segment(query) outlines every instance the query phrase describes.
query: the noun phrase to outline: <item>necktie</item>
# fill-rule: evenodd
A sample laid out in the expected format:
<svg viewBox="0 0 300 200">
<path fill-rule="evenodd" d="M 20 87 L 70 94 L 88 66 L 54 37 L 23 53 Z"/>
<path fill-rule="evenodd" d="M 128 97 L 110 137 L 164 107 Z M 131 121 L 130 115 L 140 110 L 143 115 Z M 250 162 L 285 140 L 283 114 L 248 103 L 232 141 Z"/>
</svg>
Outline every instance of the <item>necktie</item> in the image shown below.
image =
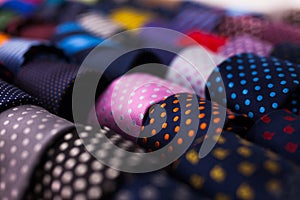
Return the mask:
<svg viewBox="0 0 300 200">
<path fill-rule="evenodd" d="M 71 101 L 73 83 L 77 74 L 77 71 L 79 66 L 66 63 L 66 62 L 57 60 L 55 59 L 53 60 L 45 58 L 42 58 L 29 62 L 22 67 L 17 76 L 14 83 L 28 93 L 37 98 L 46 109 L 53 113 L 61 116 L 65 118 L 71 119 L 72 117 L 71 106 L 72 108 Z"/>
<path fill-rule="evenodd" d="M 26 199 L 51 199 L 55 198 L 72 199 L 106 199 L 112 195 L 118 187 L 122 174 L 118 171 L 105 165 L 100 161 L 96 159 L 93 155 L 108 156 L 112 161 L 117 162 L 122 159 L 122 155 L 116 155 L 114 151 L 101 142 L 103 137 L 108 137 L 110 141 L 119 146 L 125 150 L 142 151 L 134 145 L 134 144 L 121 138 L 107 128 L 97 131 L 90 126 L 77 125 L 77 131 L 67 132 L 59 139 L 45 152 L 45 156 L 43 160 L 37 168 L 33 176 L 33 185 L 27 190 Z M 89 143 L 82 143 L 83 140 L 88 140 L 90 136 L 93 142 Z"/>
<path fill-rule="evenodd" d="M 4 42 L 0 47 L 0 60 L 3 64 L 6 67 L 15 75 L 17 75 L 21 67 L 28 61 L 36 56 L 40 55 L 44 53 L 54 54 L 54 55 L 59 57 L 63 57 L 61 51 L 57 49 L 52 46 L 48 42 L 42 41 L 25 39 L 17 38 L 13 38 Z"/>
<path fill-rule="evenodd" d="M 72 124 L 51 114 L 42 108 L 30 105 L 25 105 L 23 106 L 16 107 L 5 111 L 0 114 L 1 134 L 1 157 L 0 161 L 1 165 L 1 192 L 3 199 L 22 199 L 25 191 L 28 186 L 28 181 L 33 173 L 35 168 L 38 164 L 43 155 L 43 153 L 51 143 L 53 143 L 57 137 L 61 136 L 63 132 L 73 127 Z"/>
<path fill-rule="evenodd" d="M 14 19 L 17 15 L 15 12 L 9 10 L 5 10 L 1 9 L 0 12 L 0 30 L 4 30 L 6 27 L 10 22 L 10 21 Z"/>
<path fill-rule="evenodd" d="M 227 43 L 227 38 L 211 34 L 206 33 L 201 31 L 193 31 L 185 34 L 190 37 L 194 40 L 201 45 L 214 52 L 218 52 L 220 48 L 221 47 Z M 189 44 L 189 41 L 186 41 L 183 39 L 179 42 L 183 45 L 192 45 L 194 44 Z"/>
<path fill-rule="evenodd" d="M 140 136 L 147 136 L 147 138 L 141 138 L 138 143 L 149 151 L 154 151 L 169 143 L 174 137 L 178 137 L 175 144 L 168 147 L 168 153 L 165 157 L 171 156 L 172 152 L 177 150 L 186 144 L 192 138 L 192 143 L 181 157 L 170 166 L 169 169 L 173 175 L 191 186 L 199 193 L 215 199 L 240 199 L 283 198 L 285 192 L 290 192 L 285 190 L 294 184 L 288 181 L 293 180 L 292 175 L 297 170 L 284 159 L 262 148 L 248 142 L 234 134 L 241 134 L 241 130 L 231 125 L 245 127 L 244 132 L 252 125 L 251 120 L 243 115 L 238 115 L 231 112 L 227 111 L 224 129 L 220 123 L 220 115 L 221 107 L 204 99 L 199 98 L 196 106 L 192 100 L 193 96 L 188 94 L 176 94 L 158 103 L 149 110 L 149 114 L 147 118 L 144 122 L 145 127 L 143 128 Z M 200 147 L 208 140 L 217 142 L 211 150 L 205 157 L 199 157 Z M 161 127 L 157 132 L 149 136 L 153 127 Z M 191 127 L 194 123 L 198 124 L 196 129 L 192 129 Z M 210 128 L 213 134 L 207 133 Z M 199 117 L 194 118 L 194 114 Z M 288 186 L 285 187 L 286 182 Z"/>
<path fill-rule="evenodd" d="M 125 7 L 121 8 L 113 9 L 110 15 L 111 19 L 122 25 L 126 30 L 134 29 L 142 27 L 145 23 L 149 22 L 153 17 L 154 19 L 154 14 L 150 12 L 142 11 L 129 7 Z"/>
<path fill-rule="evenodd" d="M 54 43 L 66 53 L 70 58 L 70 59 L 75 61 L 76 62 L 81 63 L 93 48 L 94 48 L 102 42 L 103 42 L 103 39 L 101 38 L 96 37 L 86 32 L 78 23 L 72 22 L 67 22 L 58 26 L 56 30 L 56 35 L 52 37 L 51 41 Z"/>
<path fill-rule="evenodd" d="M 269 56 L 273 48 L 273 45 L 265 41 L 262 41 L 252 36 L 246 35 L 241 35 L 243 36 L 238 36 L 232 39 L 226 44 L 220 48 L 220 54 L 227 58 L 238 54 L 245 53 L 251 53 L 256 54 L 260 56 Z"/>
<path fill-rule="evenodd" d="M 300 45 L 292 44 L 294 43 L 282 43 L 275 45 L 273 51 L 271 52 L 271 56 L 276 57 L 280 59 L 287 60 L 291 62 L 296 64 L 300 64 Z"/>
<path fill-rule="evenodd" d="M 298 113 L 298 96 L 297 98 L 299 83 L 298 77 L 299 71 L 299 67 L 287 61 L 283 61 L 273 57 L 268 58 L 264 57 L 260 57 L 253 54 L 240 54 L 229 58 L 218 66 L 211 75 L 206 85 L 210 92 L 206 92 L 206 97 L 216 98 L 220 104 L 224 105 L 224 104 L 235 112 L 247 114 L 251 118 L 257 120 L 265 114 L 278 109 L 286 108 L 290 110 L 294 113 Z M 223 80 L 224 88 L 221 86 Z M 226 94 L 226 99 L 224 99 L 224 94 Z"/>
<path fill-rule="evenodd" d="M 124 182 L 125 184 L 119 189 L 117 193 L 114 197 L 114 200 L 123 200 L 127 199 L 136 200 L 151 200 L 166 199 L 179 200 L 184 199 L 188 200 L 197 199 L 203 200 L 206 199 L 204 196 L 196 194 L 193 190 L 186 185 L 169 176 L 163 170 L 158 172 L 142 174 L 128 174 Z"/>
<path fill-rule="evenodd" d="M 217 31 L 219 33 L 222 35 L 232 37 L 244 34 L 248 34 L 271 43 L 274 44 L 285 42 L 293 42 L 299 44 L 300 42 L 300 29 L 295 27 L 278 22 L 273 22 L 249 16 L 243 16 L 239 17 L 229 17 L 225 18 L 223 22 L 218 26 Z"/>
<path fill-rule="evenodd" d="M 33 12 L 36 8 L 37 5 L 33 4 L 29 2 L 25 2 L 20 0 L 15 0 L 13 1 L 6 1 L 0 6 L 4 9 L 11 10 L 19 14 L 24 16 L 28 15 Z"/>
<path fill-rule="evenodd" d="M 215 67 L 217 65 L 226 59 L 200 46 L 192 46 L 184 49 L 179 53 L 171 63 L 167 73 L 166 79 L 179 85 L 183 86 L 187 88 L 191 88 L 196 94 L 202 97 L 205 97 L 205 84 L 211 73 Z"/>
<path fill-rule="evenodd" d="M 139 132 L 142 122 L 147 111 L 150 106 L 168 96 L 175 93 L 182 92 L 189 92 L 189 90 L 154 76 L 140 73 L 135 73 L 133 74 L 127 75 L 115 80 L 105 91 L 99 98 L 96 103 L 96 109 L 99 123 L 106 126 L 127 137 L 126 133 L 131 133 L 131 136 L 136 136 Z"/>
<path fill-rule="evenodd" d="M 204 9 L 202 8 L 188 7 L 179 12 L 179 13 L 174 19 L 171 23 L 171 26 L 175 28 L 175 30 L 177 30 L 184 33 L 195 30 L 201 30 L 207 32 L 212 32 L 215 28 L 221 21 L 223 17 L 224 12 L 220 10 L 216 9 L 212 9 L 208 8 Z"/>
<path fill-rule="evenodd" d="M 31 96 L 12 85 L 11 85 L 0 79 L 0 100 L 1 98 L 0 105 L 0 112 L 11 108 L 17 106 L 27 104 L 37 104 L 36 100 Z"/>
<path fill-rule="evenodd" d="M 87 13 L 81 14 L 78 18 L 78 23 L 88 31 L 98 37 L 103 38 L 107 38 L 123 30 L 123 26 L 120 24 L 101 14 L 94 12 L 89 12 Z"/>
<path fill-rule="evenodd" d="M 56 24 L 45 20 L 37 19 L 36 19 L 32 17 L 30 18 L 25 18 L 27 19 L 19 18 L 10 22 L 6 27 L 6 32 L 12 35 L 26 38 L 37 39 L 49 40 L 53 35 L 55 31 Z"/>
<path fill-rule="evenodd" d="M 300 149 L 298 149 L 300 139 L 297 133 L 299 128 L 299 116 L 292 113 L 287 110 L 278 110 L 267 114 L 261 117 L 249 131 L 246 135 L 246 138 L 254 142 L 255 143 L 270 149 L 279 154 L 294 161 L 294 162 L 299 163 L 300 159 Z"/>
</svg>

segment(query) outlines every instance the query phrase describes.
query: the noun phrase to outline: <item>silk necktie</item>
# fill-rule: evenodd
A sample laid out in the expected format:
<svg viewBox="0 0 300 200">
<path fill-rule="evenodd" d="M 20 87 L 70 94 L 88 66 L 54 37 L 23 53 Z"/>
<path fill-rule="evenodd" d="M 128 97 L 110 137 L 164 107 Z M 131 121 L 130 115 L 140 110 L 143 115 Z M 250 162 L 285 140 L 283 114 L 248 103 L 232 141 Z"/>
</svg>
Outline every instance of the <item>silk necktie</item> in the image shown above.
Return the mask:
<svg viewBox="0 0 300 200">
<path fill-rule="evenodd" d="M 51 114 L 42 108 L 30 105 L 25 105 L 13 108 L 0 113 L 1 135 L 1 160 L 0 158 L 1 166 L 1 192 L 3 199 L 22 199 L 25 191 L 28 186 L 28 181 L 35 170 L 35 168 L 43 157 L 42 158 L 44 152 L 47 148 L 52 143 L 67 130 L 73 127 L 71 123 L 64 120 Z"/>
<path fill-rule="evenodd" d="M 220 199 L 240 199 L 283 198 L 285 192 L 289 193 L 290 189 L 294 186 L 297 187 L 292 181 L 296 169 L 287 161 L 268 151 L 236 136 L 242 129 L 237 129 L 238 126 L 247 127 L 244 132 L 252 125 L 251 120 L 243 115 L 239 116 L 229 111 L 228 110 L 224 129 L 223 131 L 220 122 L 220 111 L 221 107 L 204 99 L 199 99 L 195 106 L 192 101 L 193 96 L 188 94 L 178 94 L 169 97 L 165 100 L 158 103 L 149 110 L 149 114 L 144 123 L 145 127 L 142 131 L 140 136 L 146 136 L 149 138 L 141 138 L 138 143 L 149 151 L 154 151 L 162 147 L 170 142 L 174 136 L 179 137 L 174 145 L 168 147 L 169 154 L 186 145 L 188 141 L 195 137 L 185 153 L 169 167 L 172 174 L 190 185 L 201 194 L 207 195 L 211 198 Z M 215 141 L 216 143 L 212 150 L 203 158 L 199 158 L 199 151 L 205 140 Z M 161 127 L 160 131 L 155 132 L 150 138 L 149 136 L 153 127 Z M 196 131 L 190 127 L 195 123 L 199 125 Z M 212 135 L 206 133 L 210 128 L 213 132 Z M 193 114 L 197 114 L 198 118 L 192 118 Z M 212 121 L 212 128 L 208 124 Z M 166 153 L 165 157 L 171 156 Z M 224 130 L 231 130 L 234 132 L 225 131 Z M 183 125 L 179 125 L 181 120 Z"/>
<path fill-rule="evenodd" d="M 255 143 L 270 149 L 279 154 L 285 157 L 290 159 L 298 164 L 299 164 L 300 160 L 300 151 L 299 147 L 300 143 L 300 138 L 298 134 L 299 130 L 299 123 L 300 117 L 292 113 L 287 110 L 278 110 L 267 114 L 261 117 L 249 131 L 246 135 L 246 138 L 254 142 Z"/>
<path fill-rule="evenodd" d="M 206 96 L 217 100 L 220 104 L 225 105 L 227 101 L 227 107 L 231 109 L 235 112 L 247 114 L 251 118 L 256 120 L 268 113 L 274 110 L 286 108 L 297 114 L 299 111 L 298 93 L 299 83 L 299 66 L 293 64 L 287 61 L 283 61 L 273 57 L 267 58 L 248 53 L 249 54 L 240 54 L 229 58 L 218 66 L 211 75 L 206 85 L 210 92 L 206 91 Z M 223 80 L 224 88 L 222 86 L 222 82 Z M 226 94 L 226 99 L 224 98 L 224 94 Z"/>
<path fill-rule="evenodd" d="M 252 36 L 246 35 L 242 35 L 244 36 L 238 36 L 232 39 L 226 44 L 220 48 L 220 54 L 227 58 L 241 53 L 251 53 L 256 54 L 260 56 L 269 56 L 273 48 L 273 45 L 265 41 L 262 41 Z"/>
<path fill-rule="evenodd" d="M 43 160 L 37 168 L 33 176 L 33 184 L 27 191 L 26 199 L 53 199 L 57 198 L 68 199 L 108 199 L 114 193 L 118 186 L 122 174 L 118 171 L 105 165 L 93 156 L 93 155 L 109 157 L 113 162 L 124 161 L 123 155 L 118 155 L 107 145 L 102 143 L 103 137 L 107 137 L 116 145 L 125 150 L 141 152 L 142 150 L 136 147 L 132 142 L 124 140 L 113 132 L 106 128 L 98 131 L 89 126 L 78 125 L 76 131 L 67 132 L 59 139 L 45 152 Z M 89 140 L 90 137 L 92 143 L 82 142 L 84 140 Z"/>
<path fill-rule="evenodd" d="M 180 199 L 192 200 L 196 199 L 203 200 L 207 199 L 203 195 L 199 195 L 193 191 L 193 190 L 183 183 L 171 177 L 163 171 L 158 172 L 142 174 L 128 174 L 124 180 L 124 184 L 118 191 L 113 199 L 116 200 L 154 200 L 163 199 L 182 200 Z"/>
<path fill-rule="evenodd" d="M 133 136 L 137 136 L 148 108 L 155 103 L 172 94 L 183 92 L 189 92 L 189 90 L 154 76 L 140 73 L 136 73 L 127 75 L 115 80 L 105 91 L 99 98 L 96 103 L 96 109 L 100 125 L 105 125 L 119 133 L 123 133 L 124 137 L 129 131 Z"/>
<path fill-rule="evenodd" d="M 287 60 L 291 62 L 296 64 L 300 64 L 300 45 L 298 45 L 291 43 L 280 43 L 282 44 L 275 45 L 273 51 L 271 52 L 271 56 L 276 57 L 280 59 Z"/>
</svg>

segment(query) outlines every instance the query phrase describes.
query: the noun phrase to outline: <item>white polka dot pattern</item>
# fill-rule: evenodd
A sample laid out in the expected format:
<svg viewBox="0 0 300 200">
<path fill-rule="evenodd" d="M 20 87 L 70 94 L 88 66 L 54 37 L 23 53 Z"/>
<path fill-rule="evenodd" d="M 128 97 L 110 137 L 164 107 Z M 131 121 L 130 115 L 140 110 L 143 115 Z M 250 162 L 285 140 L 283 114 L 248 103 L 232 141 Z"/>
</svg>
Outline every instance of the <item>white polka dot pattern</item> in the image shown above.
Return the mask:
<svg viewBox="0 0 300 200">
<path fill-rule="evenodd" d="M 123 139 L 106 128 L 96 132 L 91 126 L 78 126 L 79 132 L 74 131 L 66 134 L 48 150 L 45 156 L 44 162 L 39 166 L 34 175 L 33 181 L 33 185 L 28 191 L 26 195 L 26 199 L 102 199 L 109 196 L 116 190 L 118 181 L 120 177 L 120 172 L 104 165 L 89 153 L 86 149 L 94 150 L 95 153 L 99 152 L 109 156 L 113 162 L 118 162 L 118 161 L 122 155 L 117 155 L 111 150 L 106 148 L 106 145 L 97 145 L 100 140 L 106 135 L 113 143 L 127 150 L 137 151 L 141 152 L 142 150 L 138 148 L 131 142 Z M 91 139 L 91 143 L 87 146 L 87 142 L 83 144 L 81 139 Z"/>
<path fill-rule="evenodd" d="M 0 165 L 1 171 L 0 192 L 3 200 L 8 199 L 21 199 L 24 193 L 30 179 L 31 175 L 41 158 L 43 153 L 50 144 L 65 131 L 66 131 L 73 127 L 72 123 L 58 117 L 39 107 L 30 105 L 24 105 L 5 111 L 0 114 L 0 122 L 1 126 L 0 131 L 1 135 L 0 146 Z"/>
<path fill-rule="evenodd" d="M 189 93 L 191 91 L 178 85 L 148 74 L 136 73 L 124 76 L 114 81 L 104 93 L 99 98 L 97 102 L 96 109 L 99 121 L 101 125 L 105 125 L 119 133 L 129 133 L 133 136 L 137 136 L 145 114 L 150 106 L 173 94 L 183 92 Z"/>
<path fill-rule="evenodd" d="M 32 97 L 26 93 L 22 91 L 16 87 L 5 82 L 0 79 L 0 112 L 10 108 L 13 107 L 25 104 L 36 104 L 36 100 Z"/>
</svg>

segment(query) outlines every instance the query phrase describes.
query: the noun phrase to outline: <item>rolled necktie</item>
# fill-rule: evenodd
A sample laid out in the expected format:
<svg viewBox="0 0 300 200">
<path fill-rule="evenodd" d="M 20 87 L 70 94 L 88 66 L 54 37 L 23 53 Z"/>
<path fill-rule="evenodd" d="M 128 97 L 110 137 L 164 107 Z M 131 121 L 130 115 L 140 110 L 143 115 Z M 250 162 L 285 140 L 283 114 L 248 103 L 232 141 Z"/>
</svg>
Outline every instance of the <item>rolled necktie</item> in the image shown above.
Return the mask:
<svg viewBox="0 0 300 200">
<path fill-rule="evenodd" d="M 127 199 L 138 200 L 147 200 L 170 199 L 175 200 L 188 199 L 186 200 L 198 199 L 202 200 L 207 199 L 202 195 L 197 194 L 188 186 L 181 182 L 169 176 L 166 172 L 162 171 L 157 172 L 142 174 L 128 174 L 123 182 L 124 183 L 115 195 L 113 199 L 116 200 L 123 200 Z"/>
<path fill-rule="evenodd" d="M 122 25 L 99 13 L 93 12 L 90 12 L 79 15 L 77 20 L 79 24 L 83 27 L 89 32 L 101 38 L 106 38 L 114 35 L 120 32 L 124 29 Z"/>
<path fill-rule="evenodd" d="M 76 77 L 79 66 L 67 63 L 56 59 L 52 60 L 47 58 L 40 58 L 27 63 L 22 67 L 15 79 L 14 83 L 19 87 L 33 96 L 37 98 L 40 103 L 48 110 L 53 113 L 68 119 L 72 119 L 72 99 L 72 90 L 74 81 Z"/>
<path fill-rule="evenodd" d="M 256 37 L 262 40 L 264 40 L 273 44 L 276 44 L 284 42 L 291 42 L 299 44 L 300 42 L 300 29 L 283 23 L 277 22 L 273 22 L 256 18 L 249 16 L 243 16 L 239 17 L 228 17 L 219 25 L 217 29 L 219 34 L 230 37 L 232 37 L 244 34 L 248 34 Z"/>
<path fill-rule="evenodd" d="M 199 46 L 192 46 L 182 50 L 179 55 L 175 57 L 171 63 L 166 76 L 166 79 L 179 85 L 189 88 L 193 89 L 194 93 L 202 97 L 205 97 L 205 84 L 211 73 L 217 65 L 226 59 L 208 50 L 203 47 Z"/>
<path fill-rule="evenodd" d="M 9 23 L 15 18 L 18 16 L 15 12 L 8 10 L 2 10 L 4 9 L 0 10 L 0 30 L 4 30 Z"/>
<path fill-rule="evenodd" d="M 26 195 L 26 199 L 51 199 L 55 198 L 70 199 L 110 199 L 109 197 L 113 194 L 119 185 L 120 180 L 122 176 L 121 172 L 103 164 L 99 158 L 99 156 L 108 156 L 112 162 L 118 162 L 122 163 L 125 159 L 121 155 L 117 155 L 113 149 L 110 149 L 109 145 L 103 144 L 103 137 L 107 137 L 112 142 L 116 145 L 125 150 L 141 152 L 142 150 L 136 147 L 136 145 L 131 142 L 125 140 L 108 129 L 106 128 L 97 131 L 90 126 L 77 125 L 77 130 L 67 132 L 47 149 L 44 154 L 44 158 L 40 163 L 32 177 L 31 186 L 27 191 Z M 90 138 L 92 142 L 88 144 L 86 140 Z"/>
<path fill-rule="evenodd" d="M 292 179 L 293 173 L 297 173 L 295 168 L 286 160 L 235 135 L 244 135 L 254 123 L 247 116 L 235 114 L 228 110 L 226 112 L 224 124 L 221 123 L 222 113 L 223 107 L 204 99 L 188 94 L 176 94 L 158 103 L 149 110 L 149 117 L 143 121 L 145 126 L 140 136 L 146 136 L 139 139 L 139 144 L 148 151 L 155 151 L 167 145 L 168 153 L 164 157 L 169 157 L 173 153 L 186 146 L 187 150 L 173 163 L 169 167 L 170 172 L 176 177 L 193 187 L 198 193 L 214 199 L 224 198 L 235 199 L 250 199 L 271 198 L 283 199 L 284 193 L 292 190 L 286 191 L 284 184 L 288 183 L 288 187 L 293 187 Z M 200 154 L 204 144 L 206 141 L 215 142 L 214 145 L 207 155 Z M 156 127 L 160 127 L 155 132 L 151 131 Z M 198 98 L 195 103 L 192 98 Z M 171 144 L 174 139 L 175 143 Z"/>
<path fill-rule="evenodd" d="M 12 21 L 6 26 L 6 32 L 12 35 L 26 38 L 37 39 L 48 40 L 53 36 L 55 32 L 56 25 L 55 23 L 40 19 L 32 17 L 30 18 L 19 18 Z"/>
<path fill-rule="evenodd" d="M 287 60 L 291 62 L 296 64 L 300 64 L 300 45 L 298 45 L 291 43 L 283 43 L 275 45 L 273 51 L 271 52 L 271 56 L 276 57 L 280 59 Z"/>
<path fill-rule="evenodd" d="M 0 79 L 0 86 L 1 90 L 0 97 L 1 101 L 0 102 L 0 112 L 2 112 L 13 107 L 14 107 L 27 104 L 32 104 L 36 105 L 37 103 L 36 99 L 24 92 L 18 88 Z"/>
<path fill-rule="evenodd" d="M 12 1 L 5 1 L 1 6 L 1 8 L 13 11 L 21 15 L 25 16 L 31 14 L 36 9 L 37 5 L 30 2 L 26 2 L 21 0 L 14 0 Z"/>
<path fill-rule="evenodd" d="M 260 40 L 255 38 L 255 37 L 248 35 L 244 35 L 242 36 L 238 36 L 228 41 L 225 45 L 220 48 L 220 54 L 227 58 L 238 54 L 245 53 L 251 53 L 256 54 L 260 56 L 269 56 L 273 48 L 273 45 L 265 41 Z"/>
<path fill-rule="evenodd" d="M 73 22 L 67 22 L 58 26 L 56 30 L 56 35 L 51 38 L 51 41 L 57 45 L 60 48 L 69 56 L 71 60 L 73 60 L 76 62 L 81 63 L 93 48 L 94 48 L 102 42 L 105 41 L 101 38 L 99 38 L 88 33 L 77 23 Z"/>
<path fill-rule="evenodd" d="M 195 95 L 184 93 L 181 93 L 173 95 L 157 103 L 150 108 L 145 116 L 139 137 L 138 142 L 139 145 L 149 151 L 155 151 L 168 145 L 168 152 L 171 156 L 176 151 L 186 147 L 191 142 L 205 135 L 213 134 L 215 137 L 215 132 L 220 134 L 223 129 L 242 135 L 246 133 L 253 124 L 253 121 L 245 115 L 234 113 L 217 104 Z M 171 144 L 172 140 L 176 140 L 175 143 Z"/>
<path fill-rule="evenodd" d="M 1 187 L 0 187 L 3 199 L 22 199 L 31 177 L 34 172 L 36 167 L 42 158 L 45 150 L 59 137 L 66 131 L 67 131 L 73 127 L 72 123 L 51 114 L 42 108 L 30 105 L 23 105 L 5 111 L 0 114 L 1 131 Z"/>
<path fill-rule="evenodd" d="M 177 30 L 184 33 L 189 32 L 195 30 L 201 30 L 207 32 L 212 32 L 222 20 L 224 13 L 224 11 L 216 9 L 208 8 L 204 9 L 202 8 L 188 7 L 179 12 L 179 13 L 171 23 L 171 27 L 172 26 Z"/>
<path fill-rule="evenodd" d="M 129 7 L 122 7 L 124 8 L 119 8 L 112 10 L 111 14 L 109 15 L 111 19 L 122 25 L 127 30 L 139 28 L 154 18 L 154 14 L 153 13 L 139 10 Z"/>
<path fill-rule="evenodd" d="M 25 39 L 19 38 L 11 38 L 13 39 L 6 40 L 0 47 L 0 60 L 6 68 L 10 70 L 14 75 L 17 75 L 23 65 L 31 59 L 42 54 L 48 53 L 49 57 L 54 56 L 60 57 L 64 57 L 63 53 L 59 50 L 52 46 L 49 42 L 45 41 Z"/>
<path fill-rule="evenodd" d="M 227 43 L 227 38 L 212 34 L 210 34 L 200 31 L 193 31 L 185 34 L 190 37 L 194 40 L 201 45 L 214 52 L 218 52 L 221 47 Z M 190 45 L 189 42 L 190 41 L 185 41 L 184 38 L 179 42 L 183 45 Z"/>
<path fill-rule="evenodd" d="M 127 137 L 126 133 L 130 133 L 130 139 L 138 135 L 144 116 L 151 105 L 175 93 L 184 92 L 190 92 L 190 90 L 183 88 L 178 85 L 172 83 L 159 78 L 152 75 L 139 73 L 135 73 L 123 76 L 112 83 L 98 99 L 96 103 L 96 110 L 99 123 L 106 126 Z"/>
<path fill-rule="evenodd" d="M 300 138 L 298 134 L 300 128 L 299 125 L 300 117 L 292 113 L 287 110 L 278 110 L 269 113 L 261 117 L 249 131 L 246 135 L 246 138 L 266 148 L 268 148 L 277 153 L 293 161 L 299 165 L 300 159 L 300 151 L 299 147 L 300 143 Z"/>
<path fill-rule="evenodd" d="M 294 113 L 298 114 L 299 110 L 298 94 L 299 82 L 299 67 L 290 62 L 277 59 L 273 57 L 267 58 L 247 53 L 249 54 L 240 54 L 229 58 L 218 66 L 211 75 L 206 84 L 207 88 L 206 95 L 208 98 L 215 99 L 222 105 L 226 105 L 235 112 L 246 114 L 251 118 L 257 120 L 264 115 L 272 111 L 285 108 L 290 110 Z"/>
</svg>

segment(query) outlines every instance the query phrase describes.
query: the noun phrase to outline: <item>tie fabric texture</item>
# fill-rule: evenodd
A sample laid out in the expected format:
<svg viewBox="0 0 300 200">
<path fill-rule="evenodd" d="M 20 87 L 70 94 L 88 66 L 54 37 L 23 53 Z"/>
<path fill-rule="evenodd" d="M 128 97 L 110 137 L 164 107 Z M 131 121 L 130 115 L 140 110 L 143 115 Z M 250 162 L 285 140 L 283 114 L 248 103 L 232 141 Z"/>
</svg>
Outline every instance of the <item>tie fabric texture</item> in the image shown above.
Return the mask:
<svg viewBox="0 0 300 200">
<path fill-rule="evenodd" d="M 241 35 L 243 36 L 238 36 L 228 41 L 225 45 L 220 48 L 220 54 L 225 57 L 228 58 L 235 55 L 243 53 L 252 53 L 261 56 L 268 56 L 270 55 L 272 50 L 273 50 L 273 45 L 268 42 L 259 40 L 252 36 L 248 35 Z"/>
<path fill-rule="evenodd" d="M 300 143 L 300 138 L 297 133 L 299 128 L 299 116 L 294 114 L 287 110 L 276 110 L 265 115 L 261 117 L 249 131 L 246 135 L 246 138 L 257 144 L 258 144 L 272 150 L 277 153 L 293 161 L 299 165 L 300 159 L 300 151 L 299 147 Z"/>
<path fill-rule="evenodd" d="M 14 84 L 38 99 L 38 100 L 46 109 L 55 114 L 68 119 L 72 119 L 72 90 L 74 81 L 76 77 L 79 66 L 55 59 L 51 60 L 44 58 L 40 58 L 29 62 L 22 67 L 19 72 L 15 79 Z"/>
<path fill-rule="evenodd" d="M 105 136 L 116 145 L 125 150 L 130 150 L 134 152 L 142 152 L 142 149 L 138 148 L 135 144 L 122 138 L 115 133 L 106 128 L 96 131 L 93 127 L 89 126 L 77 125 L 77 130 L 66 132 L 62 137 L 49 147 L 47 151 L 45 152 L 43 161 L 36 169 L 33 175 L 32 186 L 27 190 L 26 199 L 53 199 L 57 198 L 68 199 L 110 199 L 112 194 L 115 192 L 118 187 L 118 183 L 122 177 L 122 173 L 105 165 L 94 157 L 93 155 L 104 156 L 110 157 L 112 161 L 120 160 L 120 164 L 124 159 L 121 154 L 117 157 L 112 157 L 115 153 L 114 151 L 101 142 Z M 92 143 L 84 143 L 82 142 L 90 137 L 91 137 Z"/>
<path fill-rule="evenodd" d="M 150 106 L 173 94 L 181 92 L 191 92 L 190 90 L 159 78 L 148 74 L 134 73 L 123 76 L 112 83 L 98 99 L 96 103 L 96 111 L 99 123 L 106 126 L 119 133 L 123 133 L 124 137 L 129 131 L 133 137 L 138 135 L 143 120 L 145 115 Z"/>
<path fill-rule="evenodd" d="M 233 16 L 229 17 L 226 17 L 219 25 L 216 29 L 216 32 L 222 35 L 229 37 L 240 36 L 238 35 L 248 34 L 271 43 L 274 44 L 285 42 L 292 42 L 298 44 L 300 43 L 300 29 L 293 26 L 288 25 L 278 22 L 273 22 L 250 16 Z"/>
<path fill-rule="evenodd" d="M 28 181 L 33 173 L 35 168 L 43 157 L 43 153 L 51 143 L 52 143 L 67 130 L 73 127 L 71 123 L 54 115 L 51 114 L 42 108 L 30 105 L 24 105 L 18 107 L 12 108 L 5 111 L 0 114 L 1 134 L 1 157 L 0 161 L 1 171 L 1 192 L 3 199 L 21 199 L 23 196 L 28 185 Z"/>
<path fill-rule="evenodd" d="M 0 112 L 1 112 L 14 107 L 17 106 L 28 104 L 32 104 L 36 105 L 37 103 L 36 99 L 31 96 L 28 94 L 22 91 L 18 88 L 0 79 L 0 100 L 1 98 L 0 105 Z"/>
<path fill-rule="evenodd" d="M 280 59 L 287 60 L 291 62 L 296 64 L 300 64 L 300 45 L 296 45 L 291 43 L 282 43 L 275 45 L 273 51 L 271 52 L 271 56 L 276 57 Z"/>
<path fill-rule="evenodd" d="M 199 195 L 193 191 L 193 190 L 183 183 L 169 176 L 166 172 L 162 171 L 157 172 L 142 174 L 128 174 L 125 178 L 123 187 L 120 188 L 117 193 L 113 199 L 116 200 L 148 200 L 165 199 L 180 200 L 184 199 L 189 200 L 199 199 L 200 200 L 205 200 L 209 198 Z"/>
<path fill-rule="evenodd" d="M 197 107 L 193 106 L 191 99 L 196 96 L 188 94 L 176 94 L 158 103 L 149 110 L 149 117 L 144 121 L 145 128 L 142 129 L 141 136 L 149 136 L 149 133 L 153 127 L 162 127 L 161 130 L 156 132 L 149 138 L 142 138 L 138 141 L 141 146 L 149 151 L 157 150 L 170 142 L 175 135 L 179 137 L 174 145 L 168 146 L 168 152 L 170 155 L 188 142 L 192 138 L 192 144 L 184 154 L 176 161 L 169 166 L 169 170 L 174 176 L 192 186 L 199 194 L 203 194 L 215 199 L 260 199 L 265 198 L 280 199 L 284 197 L 287 188 L 292 187 L 294 183 L 291 171 L 296 172 L 296 168 L 286 160 L 273 153 L 251 143 L 237 136 L 242 129 L 233 128 L 232 124 L 243 127 L 252 127 L 251 120 L 244 115 L 237 115 L 228 110 L 227 112 L 224 130 L 222 130 L 220 122 L 220 111 L 221 107 L 204 99 L 198 98 Z M 206 140 L 215 141 L 216 144 L 207 156 L 203 158 L 199 157 L 199 152 L 200 148 Z M 213 134 L 207 134 L 209 121 L 213 121 Z M 193 130 L 190 126 L 194 123 L 199 124 L 197 129 Z M 198 114 L 198 119 L 192 118 L 194 114 Z M 183 103 L 179 106 L 179 100 Z M 250 123 L 245 124 L 246 120 Z"/>
<path fill-rule="evenodd" d="M 122 25 L 114 21 L 102 14 L 94 12 L 89 12 L 80 15 L 77 20 L 79 24 L 89 32 L 98 37 L 103 38 L 107 38 L 114 35 L 115 34 L 120 32 L 124 29 Z"/>
<path fill-rule="evenodd" d="M 277 59 L 273 57 L 260 57 L 253 54 L 248 53 L 244 54 L 240 54 L 229 58 L 218 66 L 210 76 L 206 84 L 207 88 L 206 93 L 207 98 L 212 99 L 216 99 L 221 105 L 225 105 L 234 112 L 247 114 L 252 119 L 257 120 L 264 115 L 274 110 L 286 108 L 296 114 L 299 113 L 298 91 L 299 85 L 299 67 L 290 62 Z"/>
<path fill-rule="evenodd" d="M 166 79 L 172 82 L 185 87 L 192 89 L 194 93 L 202 97 L 205 97 L 205 84 L 211 73 L 214 70 L 215 66 L 227 58 L 218 55 L 203 47 L 199 46 L 192 46 L 184 49 L 177 55 L 171 63 L 166 76 Z"/>
</svg>

